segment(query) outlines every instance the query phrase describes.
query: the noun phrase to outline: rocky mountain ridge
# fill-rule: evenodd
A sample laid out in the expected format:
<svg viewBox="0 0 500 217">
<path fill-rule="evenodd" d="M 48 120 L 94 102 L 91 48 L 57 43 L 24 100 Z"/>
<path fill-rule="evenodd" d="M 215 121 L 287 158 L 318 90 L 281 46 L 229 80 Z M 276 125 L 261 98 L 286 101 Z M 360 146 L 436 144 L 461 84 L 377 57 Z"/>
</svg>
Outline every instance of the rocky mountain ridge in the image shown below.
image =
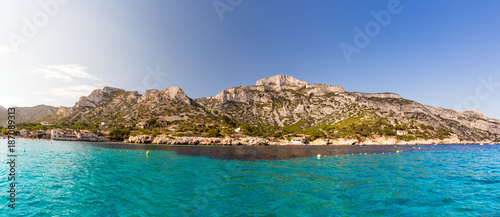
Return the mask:
<svg viewBox="0 0 500 217">
<path fill-rule="evenodd" d="M 392 135 L 396 129 L 406 130 L 411 136 L 402 138 L 407 140 L 430 139 L 434 137 L 453 138 L 458 142 L 489 142 L 500 141 L 500 120 L 489 118 L 478 111 L 457 111 L 429 106 L 405 99 L 395 93 L 368 93 L 346 92 L 342 87 L 323 84 L 313 84 L 285 75 L 278 75 L 258 80 L 255 85 L 234 87 L 223 90 L 215 96 L 191 100 L 179 87 L 170 87 L 160 91 L 155 89 L 149 90 L 142 94 L 117 88 L 106 87 L 92 92 L 89 96 L 83 97 L 72 107 L 62 107 L 42 118 L 53 122 L 98 127 L 99 123 L 105 122 L 115 127 L 133 127 L 137 123 L 145 121 L 151 118 L 164 119 L 175 124 L 191 125 L 198 122 L 219 124 L 222 116 L 229 118 L 230 122 L 249 125 L 268 133 L 278 132 L 311 132 L 330 139 L 338 139 L 342 137 L 352 137 L 360 141 L 374 139 L 374 137 Z M 367 127 L 372 131 L 364 131 Z"/>
</svg>

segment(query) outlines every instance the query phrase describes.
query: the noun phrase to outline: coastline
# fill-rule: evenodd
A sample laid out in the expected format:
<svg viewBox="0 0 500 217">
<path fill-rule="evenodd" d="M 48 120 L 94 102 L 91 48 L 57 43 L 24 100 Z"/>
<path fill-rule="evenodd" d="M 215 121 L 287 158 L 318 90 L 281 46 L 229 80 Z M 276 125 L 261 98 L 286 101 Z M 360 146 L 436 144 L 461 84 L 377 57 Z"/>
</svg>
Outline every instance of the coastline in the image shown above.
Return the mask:
<svg viewBox="0 0 500 217">
<path fill-rule="evenodd" d="M 319 143 L 315 142 L 302 144 L 296 144 L 270 141 L 260 137 L 237 137 L 231 138 L 205 137 L 171 137 L 175 139 L 168 139 L 148 136 L 149 135 L 140 135 L 135 137 L 131 137 L 123 141 L 104 141 L 69 140 L 37 139 L 17 136 L 16 139 L 36 141 L 38 140 L 42 141 L 67 142 L 92 143 L 144 144 L 157 145 L 172 145 L 195 146 L 391 146 L 395 145 L 400 146 L 440 145 L 496 145 L 500 143 L 489 141 L 464 141 L 448 139 L 442 140 L 435 139 L 427 140 L 401 141 L 402 140 L 392 139 L 383 141 L 377 140 L 366 140 L 361 143 L 354 139 L 343 139 L 331 140 L 326 143 Z M 251 143 L 256 141 L 256 143 Z"/>
<path fill-rule="evenodd" d="M 284 140 L 274 141 L 259 137 L 226 137 L 222 138 L 214 137 L 178 136 L 172 136 L 160 135 L 156 137 L 153 137 L 149 135 L 140 135 L 136 136 L 131 136 L 127 139 L 123 143 L 141 144 L 161 144 L 172 145 L 176 144 L 197 145 L 211 145 L 234 146 L 302 146 L 321 146 L 356 145 L 423 145 L 446 144 L 496 144 L 492 141 L 462 141 L 455 137 L 441 140 L 437 139 L 422 140 L 420 139 L 409 141 L 405 141 L 394 138 L 387 138 L 383 137 L 373 138 L 368 138 L 364 140 L 352 139 L 317 139 L 308 143 L 294 144 L 289 141 Z"/>
<path fill-rule="evenodd" d="M 319 154 L 323 157 L 338 157 L 348 155 L 396 154 L 401 154 L 405 152 L 416 151 L 443 150 L 468 150 L 483 149 L 500 148 L 500 144 L 481 145 L 476 143 L 470 144 L 447 144 L 425 145 L 351 145 L 303 145 L 281 146 L 247 146 L 241 145 L 237 146 L 221 145 L 198 145 L 176 144 L 171 145 L 163 144 L 128 143 L 118 142 L 95 142 L 75 141 L 43 140 L 46 142 L 69 142 L 87 147 L 94 147 L 115 149 L 119 149 L 153 151 L 174 151 L 180 155 L 208 157 L 218 159 L 257 160 L 282 160 L 300 158 L 314 157 Z"/>
</svg>

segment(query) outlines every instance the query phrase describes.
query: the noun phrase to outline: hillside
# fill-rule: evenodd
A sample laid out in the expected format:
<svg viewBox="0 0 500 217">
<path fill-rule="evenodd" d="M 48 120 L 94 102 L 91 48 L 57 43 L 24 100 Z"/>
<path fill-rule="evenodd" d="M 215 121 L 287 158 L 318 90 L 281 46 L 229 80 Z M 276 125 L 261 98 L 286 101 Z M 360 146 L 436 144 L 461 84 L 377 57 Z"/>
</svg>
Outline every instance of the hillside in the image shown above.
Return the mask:
<svg viewBox="0 0 500 217">
<path fill-rule="evenodd" d="M 43 117 L 49 116 L 54 114 L 58 109 L 58 108 L 50 106 L 42 105 L 37 105 L 39 106 L 29 107 L 17 107 L 15 108 L 16 114 L 16 123 L 26 122 L 30 122 L 35 121 Z M 1 125 L 0 126 L 7 126 L 7 109 L 1 106 L 0 107 L 0 121 Z"/>
<path fill-rule="evenodd" d="M 395 93 L 367 93 L 347 92 L 340 86 L 332 86 L 324 84 L 311 84 L 286 75 L 278 75 L 258 80 L 255 85 L 234 87 L 223 90 L 217 96 L 195 99 L 191 99 L 179 87 L 170 87 L 163 90 L 148 90 L 143 94 L 116 88 L 107 87 L 93 91 L 89 96 L 84 96 L 72 107 L 62 107 L 58 109 L 46 108 L 38 115 L 28 115 L 26 121 L 47 121 L 73 127 L 95 129 L 99 128 L 101 122 L 106 122 L 113 128 L 127 128 L 134 131 L 137 123 L 164 118 L 168 125 L 181 125 L 183 134 L 217 136 L 234 134 L 234 129 L 241 128 L 243 134 L 266 137 L 284 138 L 284 135 L 305 134 L 310 142 L 317 139 L 331 140 L 350 139 L 356 143 L 367 141 L 375 141 L 380 138 L 407 141 L 417 141 L 434 139 L 442 141 L 446 139 L 452 142 L 500 142 L 500 121 L 487 117 L 479 111 L 457 111 L 429 106 L 405 99 Z M 165 126 L 157 126 L 149 126 L 149 130 L 157 129 L 161 133 L 168 133 Z M 397 130 L 407 130 L 408 135 L 396 135 Z M 197 127 L 202 123 L 206 127 Z M 140 133 L 148 133 L 142 129 Z M 41 119 L 41 113 L 46 115 Z"/>
</svg>

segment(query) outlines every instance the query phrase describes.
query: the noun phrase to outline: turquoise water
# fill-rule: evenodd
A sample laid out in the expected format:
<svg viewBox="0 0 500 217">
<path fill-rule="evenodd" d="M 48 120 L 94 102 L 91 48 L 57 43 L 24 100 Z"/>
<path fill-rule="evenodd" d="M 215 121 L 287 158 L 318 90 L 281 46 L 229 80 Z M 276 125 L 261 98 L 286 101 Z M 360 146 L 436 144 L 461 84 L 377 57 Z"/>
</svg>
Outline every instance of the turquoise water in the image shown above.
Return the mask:
<svg viewBox="0 0 500 217">
<path fill-rule="evenodd" d="M 0 165 L 0 216 L 500 216 L 500 145 L 490 146 L 475 150 L 454 150 L 414 151 L 386 154 L 327 156 L 321 159 L 307 158 L 273 161 L 248 161 L 212 159 L 207 157 L 178 155 L 171 151 L 151 151 L 147 157 L 144 150 L 109 149 L 66 142 L 38 142 L 18 140 L 17 183 L 16 210 L 8 209 L 7 192 L 8 186 L 7 176 L 8 164 Z M 7 162 L 6 141 L 1 141 L 0 162 Z"/>
</svg>

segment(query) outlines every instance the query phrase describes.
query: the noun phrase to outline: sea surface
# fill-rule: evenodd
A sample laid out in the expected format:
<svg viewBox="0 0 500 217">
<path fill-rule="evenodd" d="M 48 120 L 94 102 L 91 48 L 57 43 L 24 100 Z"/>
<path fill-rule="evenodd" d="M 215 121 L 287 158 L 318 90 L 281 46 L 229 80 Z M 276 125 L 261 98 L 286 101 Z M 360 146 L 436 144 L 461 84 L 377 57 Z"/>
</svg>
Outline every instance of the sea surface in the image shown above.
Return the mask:
<svg viewBox="0 0 500 217">
<path fill-rule="evenodd" d="M 9 170 L 6 140 L 0 140 L 0 192 L 0 216 L 288 216 L 500 216 L 500 145 L 461 145 L 354 147 L 347 146 L 311 147 L 275 147 L 266 151 L 265 147 L 213 147 L 171 146 L 167 148 L 157 148 L 149 146 L 117 144 L 111 145 L 84 143 L 17 140 L 16 177 L 16 210 L 9 209 L 8 191 L 10 183 L 7 179 Z M 321 159 L 317 158 L 316 153 L 322 153 Z M 265 158 L 257 157 L 269 153 Z"/>
</svg>

